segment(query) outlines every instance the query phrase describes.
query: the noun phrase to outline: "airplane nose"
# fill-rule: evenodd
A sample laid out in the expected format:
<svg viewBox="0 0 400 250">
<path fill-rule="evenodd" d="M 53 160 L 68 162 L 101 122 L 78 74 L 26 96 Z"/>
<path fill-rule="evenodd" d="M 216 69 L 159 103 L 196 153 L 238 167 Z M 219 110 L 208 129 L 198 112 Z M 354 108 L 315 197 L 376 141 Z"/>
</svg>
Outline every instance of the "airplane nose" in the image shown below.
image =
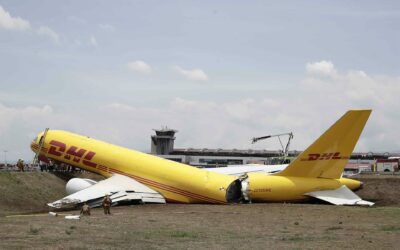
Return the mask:
<svg viewBox="0 0 400 250">
<path fill-rule="evenodd" d="M 31 144 L 31 149 L 35 152 L 39 150 L 39 146 L 36 141 L 32 141 Z"/>
</svg>

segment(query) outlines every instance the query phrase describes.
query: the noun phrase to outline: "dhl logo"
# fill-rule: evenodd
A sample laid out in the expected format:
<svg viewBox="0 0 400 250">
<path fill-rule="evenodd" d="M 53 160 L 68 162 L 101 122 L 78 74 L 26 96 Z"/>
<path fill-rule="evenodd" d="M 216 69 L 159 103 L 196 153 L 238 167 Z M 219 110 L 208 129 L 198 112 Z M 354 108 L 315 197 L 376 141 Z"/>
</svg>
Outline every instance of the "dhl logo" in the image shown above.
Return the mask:
<svg viewBox="0 0 400 250">
<path fill-rule="evenodd" d="M 67 147 L 65 143 L 59 141 L 53 140 L 48 143 L 51 145 L 48 151 L 48 153 L 53 155 L 55 156 L 62 157 L 62 156 L 67 160 L 71 160 L 76 163 L 80 163 L 82 158 L 83 158 L 82 163 L 86 166 L 94 168 L 96 168 L 97 164 L 93 162 L 91 162 L 92 159 L 96 153 L 82 148 L 80 150 L 79 148 L 75 146 L 70 146 L 67 151 Z"/>
<path fill-rule="evenodd" d="M 307 161 L 324 160 L 336 160 L 345 159 L 349 159 L 349 157 L 345 157 L 340 155 L 340 152 L 337 152 L 333 153 L 327 153 L 317 154 L 319 153 L 312 154 L 308 154 L 308 158 L 302 158 L 301 161 Z"/>
</svg>

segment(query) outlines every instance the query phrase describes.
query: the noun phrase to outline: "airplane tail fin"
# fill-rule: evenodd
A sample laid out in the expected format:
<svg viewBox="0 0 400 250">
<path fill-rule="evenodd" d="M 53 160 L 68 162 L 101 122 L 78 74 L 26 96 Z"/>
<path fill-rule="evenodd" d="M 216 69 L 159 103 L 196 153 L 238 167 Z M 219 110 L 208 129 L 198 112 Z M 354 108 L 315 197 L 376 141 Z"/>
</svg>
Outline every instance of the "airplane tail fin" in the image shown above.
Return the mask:
<svg viewBox="0 0 400 250">
<path fill-rule="evenodd" d="M 336 179 L 340 177 L 351 155 L 363 129 L 369 117 L 371 110 L 351 110 L 347 112 L 333 125 L 310 146 L 303 152 L 285 169 L 274 175 L 285 176 L 309 177 L 320 178 L 327 178 Z"/>
</svg>

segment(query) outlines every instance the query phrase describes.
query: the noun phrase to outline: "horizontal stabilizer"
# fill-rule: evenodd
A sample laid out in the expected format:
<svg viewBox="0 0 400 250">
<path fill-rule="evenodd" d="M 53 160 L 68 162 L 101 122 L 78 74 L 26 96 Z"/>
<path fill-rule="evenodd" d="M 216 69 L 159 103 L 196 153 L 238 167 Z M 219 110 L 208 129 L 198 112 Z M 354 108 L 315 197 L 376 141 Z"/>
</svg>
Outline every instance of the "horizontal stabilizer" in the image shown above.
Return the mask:
<svg viewBox="0 0 400 250">
<path fill-rule="evenodd" d="M 229 175 L 236 176 L 241 176 L 245 174 L 252 173 L 265 173 L 269 174 L 274 173 L 281 171 L 286 168 L 289 164 L 273 165 L 249 164 L 246 164 L 244 165 L 228 165 L 227 167 L 211 168 L 203 168 L 203 170 Z"/>
<path fill-rule="evenodd" d="M 374 205 L 374 203 L 367 201 L 363 200 L 348 188 L 344 185 L 343 184 L 340 188 L 333 190 L 328 190 L 311 192 L 304 194 L 318 199 L 323 200 L 332 204 L 339 205 L 353 205 L 370 206 Z"/>
<path fill-rule="evenodd" d="M 85 202 L 88 202 L 91 207 L 96 207 L 101 206 L 102 200 L 105 195 L 106 194 L 110 195 L 113 205 L 125 201 L 136 201 L 142 203 L 166 203 L 164 197 L 156 191 L 142 184 L 131 178 L 121 175 L 116 174 L 109 178 L 82 190 L 72 194 L 57 201 L 48 204 L 48 206 L 56 208 L 67 208 L 76 206 Z"/>
</svg>

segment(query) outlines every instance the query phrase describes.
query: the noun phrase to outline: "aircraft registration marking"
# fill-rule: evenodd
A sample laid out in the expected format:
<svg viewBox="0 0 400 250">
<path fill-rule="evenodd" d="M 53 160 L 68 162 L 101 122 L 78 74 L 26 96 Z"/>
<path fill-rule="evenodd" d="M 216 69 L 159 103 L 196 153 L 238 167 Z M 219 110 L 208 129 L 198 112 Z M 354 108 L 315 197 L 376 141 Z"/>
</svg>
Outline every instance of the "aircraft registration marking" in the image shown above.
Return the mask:
<svg viewBox="0 0 400 250">
<path fill-rule="evenodd" d="M 257 188 L 259 189 L 254 189 L 253 192 L 272 192 L 272 189 L 270 188 Z"/>
</svg>

